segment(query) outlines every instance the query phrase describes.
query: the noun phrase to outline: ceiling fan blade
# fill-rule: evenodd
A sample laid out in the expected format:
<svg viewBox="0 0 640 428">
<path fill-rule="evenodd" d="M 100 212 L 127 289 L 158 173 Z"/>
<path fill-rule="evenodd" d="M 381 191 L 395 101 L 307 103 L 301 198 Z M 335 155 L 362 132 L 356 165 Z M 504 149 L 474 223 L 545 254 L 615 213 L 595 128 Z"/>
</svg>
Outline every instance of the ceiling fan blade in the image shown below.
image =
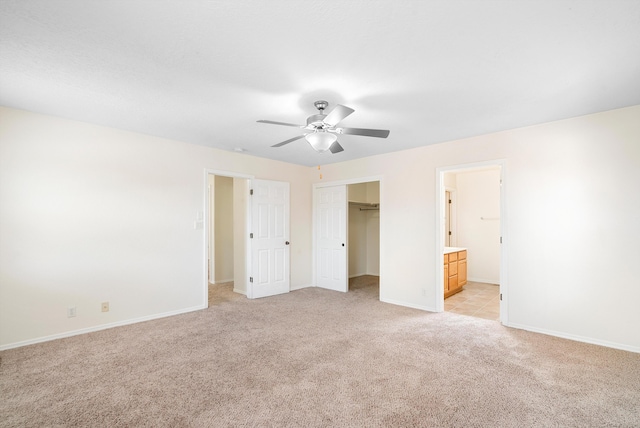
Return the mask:
<svg viewBox="0 0 640 428">
<path fill-rule="evenodd" d="M 339 141 L 335 141 L 329 148 L 332 154 L 338 153 L 343 151 L 344 150 L 342 146 L 337 142 Z"/>
<path fill-rule="evenodd" d="M 300 135 L 276 144 L 271 146 L 272 147 L 280 147 L 287 144 L 302 138 L 306 135 Z"/>
<path fill-rule="evenodd" d="M 324 119 L 323 122 L 330 125 L 330 126 L 334 126 L 338 124 L 342 120 L 354 112 L 354 110 L 348 107 L 337 104 L 332 110 Z"/>
<path fill-rule="evenodd" d="M 282 122 L 267 120 L 257 120 L 257 122 L 261 123 L 265 123 L 270 124 L 287 126 L 299 128 L 303 128 L 305 127 L 304 125 L 300 125 Z"/>
<path fill-rule="evenodd" d="M 381 138 L 387 138 L 390 132 L 389 130 L 368 129 L 356 128 L 337 128 L 338 133 L 344 134 L 365 136 Z"/>
</svg>

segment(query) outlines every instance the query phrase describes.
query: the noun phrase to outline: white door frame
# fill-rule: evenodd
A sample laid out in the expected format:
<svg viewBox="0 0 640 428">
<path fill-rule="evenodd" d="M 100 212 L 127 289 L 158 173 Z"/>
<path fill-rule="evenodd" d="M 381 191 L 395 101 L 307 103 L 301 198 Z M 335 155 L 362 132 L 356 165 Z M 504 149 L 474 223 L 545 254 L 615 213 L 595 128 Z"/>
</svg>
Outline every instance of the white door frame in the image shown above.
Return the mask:
<svg viewBox="0 0 640 428">
<path fill-rule="evenodd" d="M 213 185 L 211 185 L 211 175 L 208 175 L 207 186 L 208 184 L 208 196 L 209 198 L 207 207 L 209 212 L 205 214 L 206 224 L 207 236 L 206 234 L 207 242 L 208 274 L 208 283 L 215 283 L 215 228 L 210 226 L 215 223 L 215 175 L 213 175 Z"/>
<path fill-rule="evenodd" d="M 380 206 L 383 207 L 383 195 L 384 191 L 383 180 L 383 176 L 370 176 L 358 178 L 318 183 L 313 184 L 312 207 L 312 227 L 313 231 L 312 236 L 312 285 L 317 288 L 317 253 L 316 249 L 317 241 L 317 235 L 318 231 L 316 225 L 317 218 L 316 214 L 317 204 L 317 189 L 327 187 L 354 184 L 358 184 L 376 181 L 380 183 Z M 379 296 L 379 300 L 383 295 L 383 288 L 384 284 L 383 277 L 383 268 L 384 264 L 382 258 L 382 252 L 380 252 L 380 269 L 379 276 L 380 280 L 379 285 L 380 289 Z M 382 209 L 380 209 L 380 248 L 384 245 L 383 236 L 384 238 L 382 217 L 383 217 Z M 345 251 L 346 263 L 347 270 L 349 265 L 348 252 L 348 246 Z M 348 208 L 345 212 L 347 228 L 348 226 Z M 348 273 L 345 280 L 348 282 Z M 348 237 L 348 229 L 346 232 Z"/>
<path fill-rule="evenodd" d="M 506 208 L 507 189 L 506 184 L 506 159 L 499 159 L 489 161 L 436 168 L 436 206 L 437 210 L 436 221 L 436 243 L 435 261 L 436 283 L 435 292 L 436 312 L 444 312 L 444 297 L 442 288 L 444 272 L 442 257 L 444 249 L 445 219 L 445 197 L 444 172 L 464 171 L 499 166 L 501 183 L 500 194 L 500 237 L 501 241 L 500 254 L 500 293 L 501 297 L 500 306 L 500 322 L 508 326 L 508 281 L 506 261 L 508 242 L 506 234 L 507 215 Z"/>
<path fill-rule="evenodd" d="M 209 256 L 210 240 L 212 240 L 212 231 L 210 230 L 211 220 L 211 192 L 209 190 L 209 175 L 222 176 L 252 180 L 255 176 L 228 171 L 211 169 L 205 168 L 204 175 L 204 228 L 203 226 L 205 239 L 204 246 L 204 275 L 203 298 L 203 306 L 208 308 L 208 284 Z M 245 278 L 250 278 L 251 260 L 251 256 L 249 235 L 248 231 L 250 227 L 251 215 L 251 204 L 247 203 L 246 207 L 245 238 Z M 245 284 L 245 289 L 248 289 L 247 284 Z M 200 217 L 199 212 L 196 217 Z"/>
</svg>

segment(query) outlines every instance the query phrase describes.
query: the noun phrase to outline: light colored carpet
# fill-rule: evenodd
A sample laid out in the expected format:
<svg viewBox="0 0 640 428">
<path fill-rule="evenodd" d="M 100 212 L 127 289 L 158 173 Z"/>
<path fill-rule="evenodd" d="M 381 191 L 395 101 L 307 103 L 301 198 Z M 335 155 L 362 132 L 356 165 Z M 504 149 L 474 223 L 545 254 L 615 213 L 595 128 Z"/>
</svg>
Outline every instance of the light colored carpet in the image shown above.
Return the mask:
<svg viewBox="0 0 640 428">
<path fill-rule="evenodd" d="M 640 355 L 507 328 L 496 322 L 449 313 L 434 314 L 378 302 L 377 288 L 365 278 L 347 294 L 312 288 L 254 301 L 233 293 L 229 287 L 213 286 L 211 308 L 201 311 L 0 352 L 0 427 L 105 426 L 275 427 L 279 426 L 526 427 L 640 427 Z"/>
</svg>

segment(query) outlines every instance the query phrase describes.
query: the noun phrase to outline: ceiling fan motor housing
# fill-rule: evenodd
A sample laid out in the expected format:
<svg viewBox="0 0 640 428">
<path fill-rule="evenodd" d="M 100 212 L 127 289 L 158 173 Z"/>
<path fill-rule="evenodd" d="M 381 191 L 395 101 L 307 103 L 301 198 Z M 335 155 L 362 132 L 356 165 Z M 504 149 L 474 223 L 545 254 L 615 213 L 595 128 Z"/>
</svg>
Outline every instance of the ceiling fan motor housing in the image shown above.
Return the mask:
<svg viewBox="0 0 640 428">
<path fill-rule="evenodd" d="M 322 122 L 327 115 L 323 114 L 324 111 L 327 107 L 329 103 L 323 100 L 319 100 L 314 102 L 314 106 L 318 109 L 319 113 L 314 115 L 309 116 L 307 119 L 307 128 L 312 127 L 318 130 L 322 130 L 327 126 Z"/>
<path fill-rule="evenodd" d="M 312 115 L 307 118 L 307 127 L 312 126 L 310 127 L 317 128 L 323 128 L 326 126 L 323 122 L 324 118 L 328 115 L 320 114 L 314 114 L 316 115 Z"/>
</svg>

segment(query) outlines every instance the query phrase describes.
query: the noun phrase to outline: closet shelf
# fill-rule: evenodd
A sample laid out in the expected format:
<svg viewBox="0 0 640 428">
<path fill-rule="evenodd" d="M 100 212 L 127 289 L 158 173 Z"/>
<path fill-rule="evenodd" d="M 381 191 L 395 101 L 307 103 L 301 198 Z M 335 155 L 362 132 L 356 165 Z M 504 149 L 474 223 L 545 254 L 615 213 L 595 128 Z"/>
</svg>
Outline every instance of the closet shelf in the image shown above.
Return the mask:
<svg viewBox="0 0 640 428">
<path fill-rule="evenodd" d="M 349 205 L 352 206 L 356 206 L 360 208 L 360 211 L 373 210 L 379 210 L 380 204 L 378 203 L 356 202 L 358 201 L 349 201 Z"/>
</svg>

